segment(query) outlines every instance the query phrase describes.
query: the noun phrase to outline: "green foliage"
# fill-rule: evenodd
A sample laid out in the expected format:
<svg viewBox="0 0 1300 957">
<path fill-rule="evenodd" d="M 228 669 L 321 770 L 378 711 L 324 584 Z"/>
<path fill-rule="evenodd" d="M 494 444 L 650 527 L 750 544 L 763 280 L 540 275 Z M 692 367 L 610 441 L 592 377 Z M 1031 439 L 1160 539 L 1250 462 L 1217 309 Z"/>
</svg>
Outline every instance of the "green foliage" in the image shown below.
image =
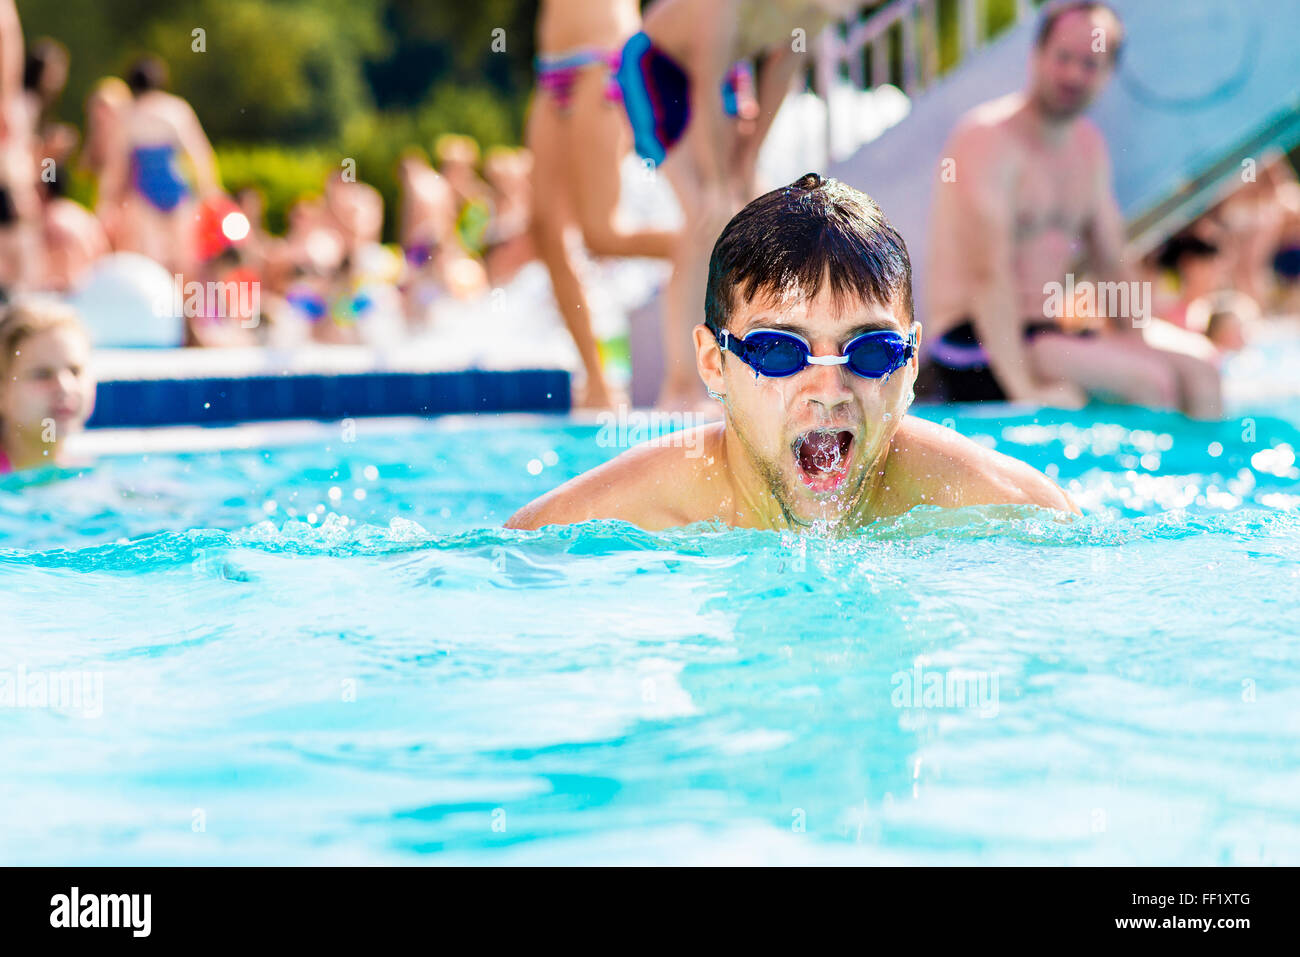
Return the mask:
<svg viewBox="0 0 1300 957">
<path fill-rule="evenodd" d="M 539 5 L 538 0 L 474 0 L 470 2 L 429 2 L 425 0 L 390 0 L 391 7 L 402 19 L 404 26 L 412 35 L 436 41 L 447 51 L 451 65 L 451 80 L 463 84 L 495 72 L 499 80 L 517 91 L 526 90 L 531 83 L 531 61 L 534 43 L 534 28 Z M 504 51 L 493 51 L 492 42 L 496 30 L 505 47 Z"/>
<path fill-rule="evenodd" d="M 302 143 L 338 136 L 346 117 L 369 104 L 360 69 L 361 55 L 381 49 L 375 3 L 357 3 L 345 12 L 319 3 L 273 2 L 266 0 L 198 0 L 195 11 L 155 21 L 143 34 L 146 49 L 159 52 L 171 65 L 174 89 L 191 101 L 212 139 L 235 139 L 272 132 L 279 142 Z M 195 25 L 206 30 L 206 52 L 193 52 Z"/>
<path fill-rule="evenodd" d="M 986 36 L 993 37 L 1013 25 L 1016 19 L 1016 0 L 988 0 L 986 12 Z"/>
<path fill-rule="evenodd" d="M 216 147 L 224 184 L 232 191 L 251 185 L 265 193 L 269 228 L 282 230 L 289 206 L 302 195 L 320 193 L 325 179 L 346 157 L 356 161 L 358 177 L 382 191 L 388 212 L 386 232 L 391 238 L 397 201 L 396 164 L 402 150 L 414 144 L 428 150 L 437 137 L 450 131 L 472 135 L 485 147 L 519 142 L 531 81 L 532 40 L 538 0 L 475 0 L 466 4 L 431 0 L 108 0 L 17 0 L 26 41 L 49 35 L 69 46 L 70 78 L 59 111 L 62 119 L 81 126 L 85 96 L 102 76 L 123 76 L 133 59 L 148 52 L 160 56 L 171 69 L 173 91 L 190 102 Z M 89 201 L 94 188 L 81 177 L 71 184 L 74 197 Z M 506 51 L 492 50 L 493 30 L 502 29 Z M 412 103 L 410 107 L 376 109 L 376 103 Z"/>
<path fill-rule="evenodd" d="M 960 14 L 960 0 L 938 0 L 939 30 L 939 69 L 941 73 L 953 67 L 961 57 Z M 983 28 L 985 37 L 992 39 L 1015 23 L 1016 17 L 1016 0 L 988 0 L 985 7 Z M 1036 5 L 1043 0 L 1032 0 Z"/>
<path fill-rule="evenodd" d="M 85 96 L 102 75 L 122 75 L 136 57 L 147 52 L 160 56 L 171 68 L 174 92 L 189 100 L 212 138 L 257 141 L 272 135 L 282 142 L 308 142 L 337 136 L 350 114 L 369 108 L 370 96 L 362 72 L 364 58 L 384 54 L 387 40 L 381 25 L 382 0 L 61 0 L 17 0 L 26 39 L 50 35 L 67 45 L 71 55 L 70 81 L 61 105 L 62 118 L 80 124 Z"/>
<path fill-rule="evenodd" d="M 302 196 L 319 194 L 329 173 L 338 168 L 333 156 L 322 150 L 310 148 L 291 148 L 275 145 L 225 145 L 217 147 L 218 163 L 225 188 L 232 193 L 247 187 L 257 188 L 265 197 L 267 227 L 273 232 L 282 234 L 287 224 L 287 213 L 292 204 Z"/>
</svg>

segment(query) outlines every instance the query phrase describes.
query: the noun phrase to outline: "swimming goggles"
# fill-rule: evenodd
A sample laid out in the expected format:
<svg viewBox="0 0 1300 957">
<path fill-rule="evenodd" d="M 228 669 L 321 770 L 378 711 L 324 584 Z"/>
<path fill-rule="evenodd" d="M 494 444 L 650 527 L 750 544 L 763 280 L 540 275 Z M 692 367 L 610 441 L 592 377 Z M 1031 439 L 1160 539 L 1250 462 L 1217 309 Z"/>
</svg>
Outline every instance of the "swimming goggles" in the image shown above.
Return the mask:
<svg viewBox="0 0 1300 957">
<path fill-rule="evenodd" d="M 918 327 L 914 326 L 907 338 L 892 330 L 879 330 L 866 333 L 851 340 L 839 356 L 814 356 L 809 343 L 803 337 L 788 332 L 765 329 L 754 330 L 743 338 L 733 337 L 728 330 L 714 330 L 714 334 L 724 352 L 729 351 L 759 374 L 768 377 L 788 377 L 801 371 L 809 365 L 845 365 L 858 376 L 875 379 L 888 376 L 905 364 L 916 352 Z"/>
</svg>

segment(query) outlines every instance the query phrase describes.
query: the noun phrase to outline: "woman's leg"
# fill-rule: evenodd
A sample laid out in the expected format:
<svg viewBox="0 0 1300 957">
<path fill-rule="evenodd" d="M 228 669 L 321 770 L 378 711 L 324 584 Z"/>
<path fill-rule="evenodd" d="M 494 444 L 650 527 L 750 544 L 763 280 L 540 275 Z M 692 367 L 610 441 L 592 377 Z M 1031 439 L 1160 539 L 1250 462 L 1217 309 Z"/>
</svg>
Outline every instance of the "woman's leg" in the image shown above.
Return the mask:
<svg viewBox="0 0 1300 957">
<path fill-rule="evenodd" d="M 527 125 L 526 142 L 533 155 L 532 212 L 530 227 L 539 257 L 549 272 L 557 305 L 576 346 L 586 373 L 586 382 L 582 393 L 575 398 L 575 405 L 586 407 L 608 407 L 612 401 L 604 376 L 596 340 L 592 329 L 589 304 L 566 242 L 566 232 L 576 226 L 569 189 L 569 163 L 563 131 L 565 121 L 549 97 L 539 93 L 534 98 Z"/>
<path fill-rule="evenodd" d="M 1167 362 L 1178 378 L 1181 396 L 1180 408 L 1189 416 L 1197 419 L 1218 420 L 1223 416 L 1222 376 L 1217 363 L 1218 355 L 1217 349 L 1204 335 L 1186 330 L 1159 319 L 1153 319 L 1144 330 L 1144 342 Z"/>
<path fill-rule="evenodd" d="M 715 237 L 703 239 L 706 226 L 697 215 L 701 196 L 698 177 L 686 142 L 681 142 L 662 168 L 676 194 L 685 218 L 685 224 L 674 251 L 672 275 L 667 286 L 661 318 L 663 338 L 664 376 L 658 399 L 658 406 L 668 409 L 688 409 L 706 402 L 706 394 L 698 373 L 692 331 L 695 325 L 703 322 L 708 263 Z"/>
<path fill-rule="evenodd" d="M 617 221 L 621 161 L 630 148 L 630 136 L 623 108 L 605 98 L 609 76 L 605 69 L 593 66 L 583 70 L 575 81 L 572 108 L 566 124 L 568 170 L 577 213 L 587 248 L 596 255 L 615 256 L 671 258 L 676 247 L 676 232 L 671 230 L 651 229 L 630 231 L 621 229 Z"/>
<path fill-rule="evenodd" d="M 1176 409 L 1180 404 L 1180 386 L 1177 374 L 1162 356 L 1135 336 L 1109 335 L 1089 337 L 1050 333 L 1037 336 L 1029 345 L 1028 352 L 1037 376 L 1045 380 L 1073 382 L 1086 392 L 1149 408 Z"/>
</svg>

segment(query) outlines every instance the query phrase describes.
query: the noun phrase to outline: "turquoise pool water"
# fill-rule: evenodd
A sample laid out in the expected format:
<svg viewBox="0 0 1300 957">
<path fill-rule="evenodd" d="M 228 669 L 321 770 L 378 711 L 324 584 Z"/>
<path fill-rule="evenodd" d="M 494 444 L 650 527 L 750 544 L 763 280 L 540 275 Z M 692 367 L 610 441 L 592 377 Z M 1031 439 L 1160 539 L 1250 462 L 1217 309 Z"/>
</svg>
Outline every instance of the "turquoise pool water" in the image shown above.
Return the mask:
<svg viewBox="0 0 1300 957">
<path fill-rule="evenodd" d="M 11 688 L 0 714 L 0 860 L 6 863 L 626 862 L 1300 863 L 1300 405 L 1278 402 L 1209 426 L 1166 415 L 1102 407 L 1065 415 L 926 408 L 922 413 L 1055 473 L 1089 515 L 1071 526 L 1011 509 L 917 512 L 842 541 L 702 528 L 653 535 L 611 522 L 531 534 L 501 531 L 500 522 L 529 498 L 619 451 L 601 444 L 599 426 L 565 420 L 449 422 L 319 441 L 275 450 L 113 457 L 64 482 L 0 483 L 0 680 Z"/>
</svg>

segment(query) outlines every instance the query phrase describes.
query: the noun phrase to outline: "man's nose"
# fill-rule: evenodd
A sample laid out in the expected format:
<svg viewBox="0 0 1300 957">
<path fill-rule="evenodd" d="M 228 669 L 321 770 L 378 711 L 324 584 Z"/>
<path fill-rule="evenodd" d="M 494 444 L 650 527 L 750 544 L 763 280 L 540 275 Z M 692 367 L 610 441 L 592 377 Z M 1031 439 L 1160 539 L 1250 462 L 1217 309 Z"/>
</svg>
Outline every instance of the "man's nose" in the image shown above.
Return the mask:
<svg viewBox="0 0 1300 957">
<path fill-rule="evenodd" d="M 1092 77 L 1091 65 L 1087 59 L 1078 59 L 1070 62 L 1064 72 L 1066 82 L 1071 86 L 1076 88 L 1085 87 Z"/>
<path fill-rule="evenodd" d="M 852 400 L 853 394 L 848 383 L 849 372 L 846 365 L 819 365 L 811 364 L 799 374 L 802 380 L 800 384 L 802 397 L 811 402 L 821 406 L 829 411 Z"/>
</svg>

